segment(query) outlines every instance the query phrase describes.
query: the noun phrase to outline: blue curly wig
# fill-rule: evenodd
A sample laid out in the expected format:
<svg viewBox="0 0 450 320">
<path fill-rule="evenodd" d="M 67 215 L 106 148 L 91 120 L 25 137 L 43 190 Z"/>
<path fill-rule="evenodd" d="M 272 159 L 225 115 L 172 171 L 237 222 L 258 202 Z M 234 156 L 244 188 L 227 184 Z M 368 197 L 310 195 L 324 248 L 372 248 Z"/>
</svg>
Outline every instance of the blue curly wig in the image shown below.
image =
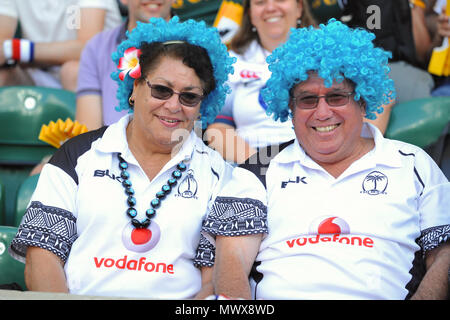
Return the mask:
<svg viewBox="0 0 450 320">
<path fill-rule="evenodd" d="M 295 84 L 307 80 L 309 71 L 315 71 L 323 79 L 326 87 L 331 87 L 334 79 L 339 83 L 346 79 L 350 79 L 356 84 L 354 98 L 357 102 L 361 97 L 366 103 L 366 119 L 376 119 L 375 112 L 382 113 L 383 109 L 381 105 L 391 103 L 395 97 L 394 82 L 387 76 L 390 70 L 387 63 L 392 54 L 380 48 L 375 48 L 371 40 L 375 38 L 374 34 L 362 29 L 353 29 L 334 19 L 330 19 L 326 25 L 320 24 L 319 28 L 310 27 L 306 28 L 292 29 L 288 41 L 283 45 L 275 49 L 267 59 L 271 76 L 261 94 L 268 107 L 266 112 L 276 120 L 286 121 L 292 115 L 288 104 L 290 98 L 289 94 L 290 90 Z"/>
<path fill-rule="evenodd" d="M 219 34 L 216 28 L 207 27 L 203 21 L 199 22 L 192 20 L 188 20 L 183 23 L 179 22 L 179 18 L 176 16 L 167 22 L 162 18 L 151 18 L 149 23 L 137 22 L 137 26 L 131 32 L 127 32 L 127 38 L 118 46 L 117 51 L 112 54 L 112 58 L 117 66 L 120 58 L 123 57 L 125 50 L 131 47 L 140 48 L 142 42 L 164 42 L 174 40 L 186 41 L 191 44 L 199 46 L 205 49 L 208 53 L 213 68 L 213 72 L 216 83 L 215 89 L 202 101 L 200 110 L 201 116 L 201 122 L 204 127 L 213 121 L 223 105 L 227 94 L 231 91 L 226 83 L 229 74 L 235 72 L 232 65 L 236 59 L 229 56 L 226 46 L 221 42 Z M 110 75 L 118 84 L 117 98 L 120 104 L 116 108 L 117 111 L 130 109 L 128 99 L 133 89 L 134 79 L 127 74 L 122 82 L 119 78 L 120 70 L 116 70 Z"/>
</svg>

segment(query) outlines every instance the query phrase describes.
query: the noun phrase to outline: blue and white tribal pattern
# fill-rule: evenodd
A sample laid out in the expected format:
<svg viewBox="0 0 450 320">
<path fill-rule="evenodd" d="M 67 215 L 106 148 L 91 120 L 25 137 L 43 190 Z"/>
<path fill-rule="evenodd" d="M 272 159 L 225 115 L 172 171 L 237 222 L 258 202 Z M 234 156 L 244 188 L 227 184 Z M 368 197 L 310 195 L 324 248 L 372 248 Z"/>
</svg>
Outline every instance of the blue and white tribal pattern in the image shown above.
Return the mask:
<svg viewBox="0 0 450 320">
<path fill-rule="evenodd" d="M 223 197 L 218 197 L 212 207 L 208 217 L 204 220 L 202 230 L 216 235 L 231 236 L 236 236 L 253 234 L 267 232 L 267 209 L 264 204 L 257 200 L 245 198 Z"/>
<path fill-rule="evenodd" d="M 39 202 L 32 202 L 25 215 L 16 237 L 13 241 L 15 252 L 14 253 L 24 258 L 26 254 L 26 248 L 29 246 L 34 246 L 49 250 L 58 256 L 65 262 L 68 256 L 73 243 L 77 239 L 76 219 L 70 212 L 56 207 L 46 206 Z"/>
</svg>

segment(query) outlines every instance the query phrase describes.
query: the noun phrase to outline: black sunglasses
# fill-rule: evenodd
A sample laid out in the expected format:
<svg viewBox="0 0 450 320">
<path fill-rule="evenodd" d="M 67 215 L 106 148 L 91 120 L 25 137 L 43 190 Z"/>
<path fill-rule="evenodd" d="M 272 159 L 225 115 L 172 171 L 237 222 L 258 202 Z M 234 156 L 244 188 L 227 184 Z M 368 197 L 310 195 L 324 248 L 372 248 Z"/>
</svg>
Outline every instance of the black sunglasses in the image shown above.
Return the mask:
<svg viewBox="0 0 450 320">
<path fill-rule="evenodd" d="M 324 98 L 329 106 L 336 107 L 346 105 L 349 101 L 349 97 L 355 93 L 353 92 L 332 92 L 334 93 L 329 93 L 325 95 L 320 96 L 314 95 L 304 95 L 293 97 L 294 104 L 297 108 L 302 109 L 312 109 L 316 108 L 320 98 Z"/>
<path fill-rule="evenodd" d="M 204 95 L 200 95 L 192 92 L 175 92 L 172 88 L 162 85 L 157 84 L 153 85 L 146 79 L 145 81 L 151 90 L 151 96 L 157 99 L 163 100 L 167 100 L 171 98 L 174 94 L 178 94 L 179 98 L 179 102 L 183 105 L 189 107 L 194 107 L 200 102 L 204 99 Z"/>
</svg>

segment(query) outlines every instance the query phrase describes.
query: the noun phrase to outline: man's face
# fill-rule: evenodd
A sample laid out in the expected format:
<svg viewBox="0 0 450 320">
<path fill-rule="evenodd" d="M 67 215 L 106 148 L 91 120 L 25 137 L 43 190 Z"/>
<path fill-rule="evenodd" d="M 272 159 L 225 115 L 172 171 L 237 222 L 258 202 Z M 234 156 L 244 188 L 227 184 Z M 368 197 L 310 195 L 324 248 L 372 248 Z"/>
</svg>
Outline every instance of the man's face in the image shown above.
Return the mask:
<svg viewBox="0 0 450 320">
<path fill-rule="evenodd" d="M 315 108 L 309 109 L 304 109 L 297 107 L 291 101 L 291 107 L 293 114 L 292 120 L 297 138 L 305 151 L 309 154 L 312 159 L 320 163 L 336 163 L 352 155 L 353 151 L 359 145 L 364 113 L 364 108 L 359 104 L 353 100 L 353 95 L 349 95 L 348 103 L 340 106 L 330 106 L 324 98 L 320 99 Z M 346 82 L 338 83 L 334 82 L 330 88 L 325 87 L 323 79 L 312 73 L 307 80 L 297 85 L 293 91 L 293 96 L 299 98 L 303 97 L 320 96 L 331 94 L 344 94 L 351 93 L 354 89 Z"/>
</svg>

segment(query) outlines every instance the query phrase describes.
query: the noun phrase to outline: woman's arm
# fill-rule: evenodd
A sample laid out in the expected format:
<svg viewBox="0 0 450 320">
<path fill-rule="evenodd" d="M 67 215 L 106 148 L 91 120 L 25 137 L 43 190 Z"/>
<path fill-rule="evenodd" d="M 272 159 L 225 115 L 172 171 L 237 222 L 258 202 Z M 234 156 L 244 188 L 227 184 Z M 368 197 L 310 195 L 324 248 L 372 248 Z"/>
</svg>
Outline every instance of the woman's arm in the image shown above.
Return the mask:
<svg viewBox="0 0 450 320">
<path fill-rule="evenodd" d="M 395 102 L 391 103 L 383 106 L 384 111 L 380 114 L 376 114 L 377 118 L 375 120 L 371 120 L 364 118 L 364 121 L 372 124 L 376 126 L 380 131 L 383 135 L 384 135 L 389 124 L 391 112 L 395 104 Z"/>
<path fill-rule="evenodd" d="M 80 123 L 85 125 L 89 131 L 94 130 L 99 128 L 103 125 L 102 102 L 102 98 L 100 95 L 90 94 L 86 94 L 76 98 L 76 114 L 75 119 Z"/>
<path fill-rule="evenodd" d="M 213 267 L 201 267 L 202 286 L 200 290 L 197 294 L 194 299 L 205 299 L 205 298 L 214 294 L 213 281 L 212 283 L 213 273 Z"/>
<path fill-rule="evenodd" d="M 47 43 L 35 43 L 34 52 L 34 64 L 53 65 L 60 65 L 68 61 L 75 60 L 79 60 L 82 51 L 87 41 L 95 35 L 103 30 L 105 15 L 105 10 L 98 8 L 81 8 L 80 13 L 80 25 L 77 31 L 77 38 L 73 40 L 49 42 Z"/>
<path fill-rule="evenodd" d="M 258 151 L 250 147 L 247 142 L 240 137 L 233 126 L 222 123 L 214 123 L 209 126 L 205 133 L 206 140 L 209 146 L 219 152 L 225 160 L 237 163 L 243 163 L 252 155 Z"/>
</svg>

